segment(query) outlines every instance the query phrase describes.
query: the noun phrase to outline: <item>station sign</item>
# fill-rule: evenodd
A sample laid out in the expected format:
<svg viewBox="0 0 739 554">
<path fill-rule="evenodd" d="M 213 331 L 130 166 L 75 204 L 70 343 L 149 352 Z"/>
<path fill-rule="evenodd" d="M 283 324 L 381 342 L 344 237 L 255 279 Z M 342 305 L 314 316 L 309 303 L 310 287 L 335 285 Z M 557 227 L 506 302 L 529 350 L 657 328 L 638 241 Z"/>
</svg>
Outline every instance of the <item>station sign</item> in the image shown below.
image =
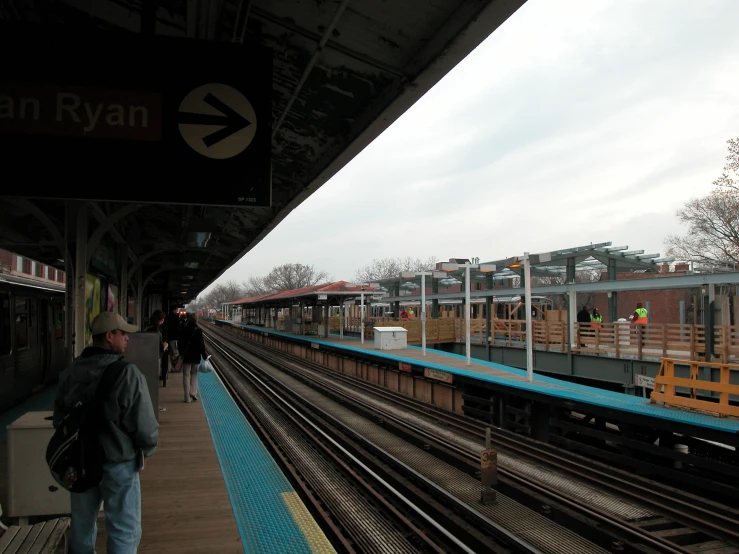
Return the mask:
<svg viewBox="0 0 739 554">
<path fill-rule="evenodd" d="M 404 372 L 411 373 L 412 371 L 412 365 L 404 362 L 399 362 L 398 367 L 399 365 L 399 370 Z"/>
<path fill-rule="evenodd" d="M 424 376 L 428 378 L 441 381 L 449 384 L 453 384 L 453 374 L 430 368 L 424 368 Z"/>
<path fill-rule="evenodd" d="M 655 377 L 649 377 L 645 375 L 635 374 L 634 377 L 634 385 L 636 386 L 654 389 L 655 385 Z"/>
<path fill-rule="evenodd" d="M 0 84 L 0 146 L 5 174 L 17 176 L 17 184 L 8 179 L 1 195 L 45 198 L 250 207 L 271 206 L 272 50 L 250 43 L 239 44 L 124 33 L 79 33 L 60 26 L 50 27 L 5 22 L 0 27 L 0 49 L 13 54 L 4 57 Z"/>
</svg>

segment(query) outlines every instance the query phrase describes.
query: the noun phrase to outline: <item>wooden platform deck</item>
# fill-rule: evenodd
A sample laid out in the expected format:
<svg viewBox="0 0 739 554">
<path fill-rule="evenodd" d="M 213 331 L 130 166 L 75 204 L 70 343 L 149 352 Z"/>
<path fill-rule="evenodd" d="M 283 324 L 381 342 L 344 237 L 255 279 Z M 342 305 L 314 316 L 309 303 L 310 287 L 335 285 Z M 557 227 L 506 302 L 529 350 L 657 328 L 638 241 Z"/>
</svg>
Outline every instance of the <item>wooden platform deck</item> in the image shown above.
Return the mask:
<svg viewBox="0 0 739 554">
<path fill-rule="evenodd" d="M 143 535 L 138 552 L 162 554 L 243 554 L 244 550 L 202 404 L 198 402 L 184 404 L 181 373 L 171 374 L 168 386 L 160 389 L 160 403 L 168 410 L 160 413 L 160 444 L 154 455 L 147 460 L 145 469 L 141 474 Z M 7 439 L 0 436 L 0 504 L 7 506 Z M 98 517 L 98 537 L 96 547 L 98 554 L 107 553 L 104 514 Z"/>
<path fill-rule="evenodd" d="M 139 553 L 176 554 L 243 554 L 243 547 L 202 404 L 198 402 L 184 403 L 181 373 L 170 374 L 167 386 L 159 389 L 160 403 L 167 411 L 160 413 L 160 442 L 155 454 L 147 460 L 145 470 L 140 474 L 142 499 L 142 538 L 139 548 Z M 98 554 L 106 554 L 104 518 L 102 512 L 98 521 L 99 531 L 96 547 Z"/>
</svg>

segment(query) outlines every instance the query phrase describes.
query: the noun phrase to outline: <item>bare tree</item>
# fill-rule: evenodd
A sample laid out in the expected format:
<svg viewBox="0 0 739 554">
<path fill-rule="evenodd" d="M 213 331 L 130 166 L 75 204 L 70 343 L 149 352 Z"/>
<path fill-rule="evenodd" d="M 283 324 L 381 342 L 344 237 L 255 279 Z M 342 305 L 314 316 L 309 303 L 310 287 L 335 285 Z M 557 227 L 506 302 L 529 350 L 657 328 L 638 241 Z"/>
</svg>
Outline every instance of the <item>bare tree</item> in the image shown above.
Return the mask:
<svg viewBox="0 0 739 554">
<path fill-rule="evenodd" d="M 677 211 L 677 215 L 681 222 L 688 225 L 688 232 L 686 236 L 669 235 L 665 240 L 668 254 L 678 259 L 713 264 L 739 263 L 739 139 L 729 139 L 729 154 L 722 174 L 713 184 L 718 188 L 706 196 L 688 201 L 683 208 Z"/>
<path fill-rule="evenodd" d="M 713 264 L 730 262 L 735 263 L 739 261 L 739 190 L 714 190 L 706 197 L 690 200 L 677 214 L 681 221 L 689 226 L 687 236 L 668 236 L 665 242 L 668 247 L 668 254 L 682 260 L 689 260 Z"/>
<path fill-rule="evenodd" d="M 269 292 L 274 292 L 297 289 L 315 285 L 328 280 L 328 274 L 323 271 L 317 271 L 314 267 L 298 263 L 289 263 L 273 268 L 269 274 L 263 278 L 263 285 Z"/>
<path fill-rule="evenodd" d="M 356 272 L 355 276 L 356 282 L 365 282 L 393 278 L 398 277 L 401 272 L 408 271 L 427 271 L 433 269 L 437 261 L 436 257 L 433 256 L 424 261 L 419 258 L 414 259 L 409 257 L 403 258 L 402 257 L 392 258 L 373 259 L 372 263 L 362 267 Z"/>
<path fill-rule="evenodd" d="M 265 279 L 262 277 L 255 277 L 251 276 L 242 284 L 245 291 L 245 297 L 252 297 L 261 296 L 267 294 L 271 292 L 265 283 Z"/>
<path fill-rule="evenodd" d="M 215 285 L 212 290 L 205 295 L 204 300 L 206 305 L 209 305 L 217 309 L 223 302 L 229 302 L 243 298 L 245 294 L 242 286 L 234 281 L 228 281 L 225 283 L 220 283 Z"/>
<path fill-rule="evenodd" d="M 722 174 L 713 184 L 720 188 L 739 191 L 739 138 L 735 139 L 730 139 L 727 141 L 729 153 L 726 158 L 727 162 L 725 166 Z"/>
</svg>

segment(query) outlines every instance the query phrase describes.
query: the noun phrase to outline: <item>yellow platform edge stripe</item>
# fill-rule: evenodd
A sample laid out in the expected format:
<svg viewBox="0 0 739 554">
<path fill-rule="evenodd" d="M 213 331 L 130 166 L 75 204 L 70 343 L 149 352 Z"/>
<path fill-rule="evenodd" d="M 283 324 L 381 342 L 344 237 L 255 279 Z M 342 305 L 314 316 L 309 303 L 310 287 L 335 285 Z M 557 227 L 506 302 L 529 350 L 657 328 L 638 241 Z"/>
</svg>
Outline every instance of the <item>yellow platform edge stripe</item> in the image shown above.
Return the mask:
<svg viewBox="0 0 739 554">
<path fill-rule="evenodd" d="M 282 492 L 282 499 L 304 536 L 312 552 L 315 553 L 336 554 L 335 550 L 323 532 L 307 509 L 296 491 Z"/>
</svg>

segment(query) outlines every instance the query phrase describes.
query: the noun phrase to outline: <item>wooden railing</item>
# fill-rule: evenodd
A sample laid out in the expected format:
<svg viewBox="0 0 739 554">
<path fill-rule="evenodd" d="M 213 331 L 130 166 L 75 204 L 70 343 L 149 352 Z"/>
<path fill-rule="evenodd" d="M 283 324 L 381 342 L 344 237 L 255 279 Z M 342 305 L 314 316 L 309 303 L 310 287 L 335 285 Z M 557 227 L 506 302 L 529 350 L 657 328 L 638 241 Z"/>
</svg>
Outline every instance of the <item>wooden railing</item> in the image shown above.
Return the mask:
<svg viewBox="0 0 739 554">
<path fill-rule="evenodd" d="M 603 323 L 600 328 L 594 328 L 589 324 L 576 324 L 575 350 L 582 353 L 609 354 L 618 357 L 635 357 L 640 359 L 646 356 L 657 357 L 670 357 L 694 359 L 705 356 L 706 349 L 705 338 L 705 325 L 662 324 L 634 325 L 627 322 L 620 323 Z"/>
<path fill-rule="evenodd" d="M 638 359 L 666 357 L 693 360 L 704 360 L 706 355 L 705 326 L 684 324 L 651 324 L 640 326 L 625 322 L 618 323 L 602 323 L 597 329 L 588 324 L 576 324 L 572 350 L 579 353 Z M 549 351 L 567 351 L 568 334 L 568 324 L 559 321 L 533 321 L 534 349 Z M 525 321 L 494 319 L 491 323 L 490 337 L 493 345 L 525 348 L 526 330 Z M 715 361 L 726 363 L 739 360 L 739 326 L 726 326 L 716 325 L 714 329 L 714 341 L 713 354 Z M 464 342 L 465 324 L 464 318 L 427 319 L 427 343 Z M 373 326 L 398 326 L 408 329 L 408 344 L 421 344 L 421 323 L 420 318 L 394 320 L 389 318 L 368 318 L 365 322 L 365 338 L 373 339 Z M 471 340 L 477 344 L 487 344 L 485 319 L 477 318 L 470 321 Z M 355 317 L 343 319 L 345 332 L 360 333 L 360 319 Z M 339 333 L 339 318 L 333 316 L 330 320 L 330 332 Z"/>
<path fill-rule="evenodd" d="M 696 361 L 680 360 L 672 358 L 662 358 L 660 370 L 655 379 L 655 386 L 650 398 L 650 403 L 662 402 L 670 406 L 677 406 L 717 413 L 720 417 L 734 416 L 739 417 L 739 407 L 730 404 L 730 400 L 739 400 L 739 385 L 730 383 L 732 371 L 739 372 L 739 364 L 711 363 Z M 697 391 L 705 391 L 709 393 L 718 393 L 719 397 L 718 402 L 697 399 Z M 688 366 L 688 377 L 675 377 L 675 367 Z M 719 369 L 719 382 L 711 381 L 712 373 L 709 368 L 715 368 Z M 677 387 L 687 389 L 688 397 L 677 395 Z M 702 368 L 708 368 L 708 372 L 698 371 Z M 709 379 L 702 379 L 706 374 Z"/>
</svg>

